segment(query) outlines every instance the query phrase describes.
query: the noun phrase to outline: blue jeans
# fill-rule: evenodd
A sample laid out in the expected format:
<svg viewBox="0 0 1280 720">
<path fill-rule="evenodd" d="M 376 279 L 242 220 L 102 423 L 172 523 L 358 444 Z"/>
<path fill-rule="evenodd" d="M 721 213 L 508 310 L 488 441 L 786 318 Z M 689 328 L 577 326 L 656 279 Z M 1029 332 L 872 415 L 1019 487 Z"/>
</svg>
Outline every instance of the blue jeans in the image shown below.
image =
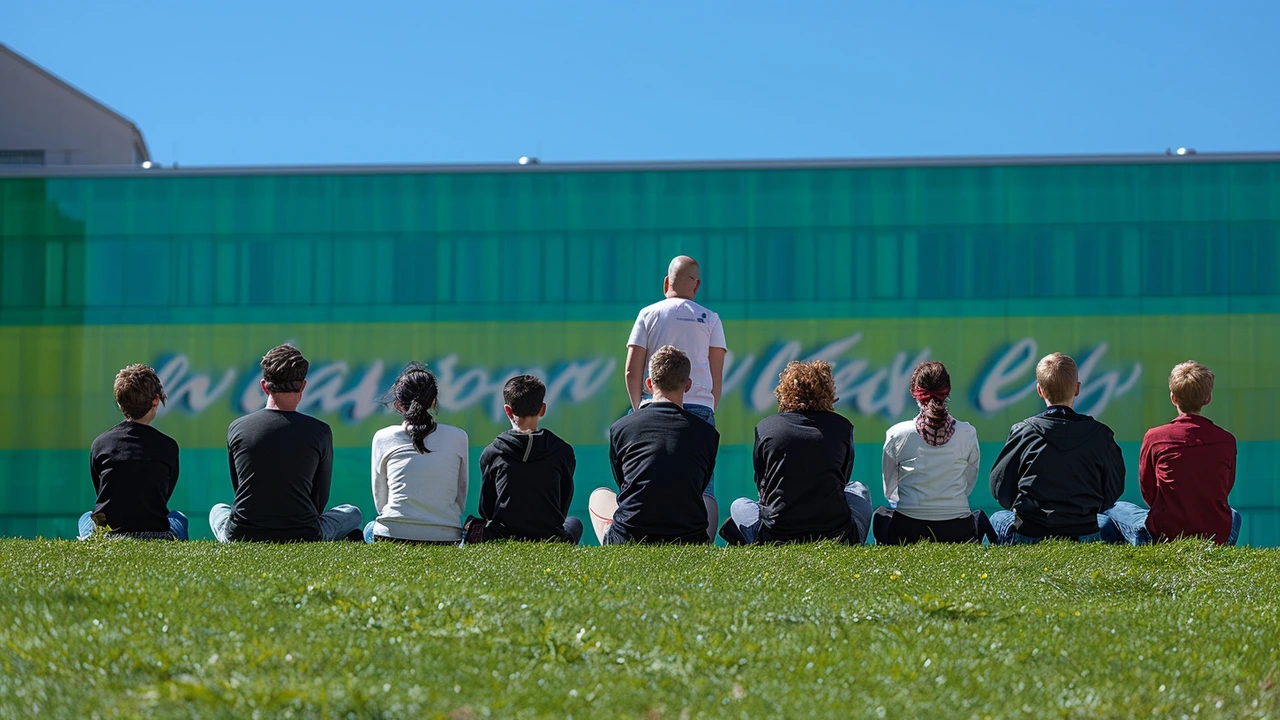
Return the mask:
<svg viewBox="0 0 1280 720">
<path fill-rule="evenodd" d="M 715 428 L 715 416 L 714 409 L 708 406 L 697 404 L 685 404 L 684 409 L 690 413 L 704 420 Z M 714 496 L 714 473 L 709 480 L 704 493 Z"/>
<path fill-rule="evenodd" d="M 185 541 L 189 539 L 189 521 L 185 515 L 177 511 L 171 511 L 168 515 L 169 528 L 176 540 Z M 83 540 L 93 535 L 95 528 L 90 511 L 80 517 L 78 524 L 78 539 Z"/>
<path fill-rule="evenodd" d="M 858 482 L 849 482 L 844 489 L 844 497 L 849 509 L 857 537 L 852 539 L 857 544 L 864 544 L 867 538 L 872 514 L 872 507 L 869 492 L 866 486 Z M 747 498 L 739 498 L 732 503 L 730 510 L 730 517 L 737 526 L 743 540 L 752 545 L 758 541 L 762 523 L 760 516 L 760 507 L 758 502 Z"/>
<path fill-rule="evenodd" d="M 362 517 L 361 511 L 355 505 L 343 504 L 334 507 L 320 515 L 321 541 L 333 541 L 342 540 L 350 533 L 360 528 Z M 233 512 L 231 505 L 220 503 L 211 508 L 209 519 L 211 531 L 218 542 L 232 542 L 227 535 L 227 528 Z"/>
<path fill-rule="evenodd" d="M 1017 516 L 1012 511 L 1002 510 L 991 515 L 990 520 L 998 538 L 999 544 L 1036 544 L 1045 538 L 1029 537 L 1013 531 L 1013 526 Z M 1105 530 L 1110 524 L 1110 520 L 1106 515 L 1098 514 L 1099 531 L 1078 537 L 1077 542 L 1085 543 L 1105 541 L 1104 530 L 1109 536 L 1110 532 Z"/>
<path fill-rule="evenodd" d="M 1106 538 L 1108 542 L 1124 542 L 1134 546 L 1150 544 L 1154 541 L 1146 524 L 1150 510 L 1131 503 L 1122 501 L 1103 513 L 1110 519 L 1109 528 L 1103 527 L 1109 537 Z M 1231 527 L 1226 544 L 1232 546 L 1236 545 L 1242 524 L 1242 515 L 1233 509 Z"/>
<path fill-rule="evenodd" d="M 684 404 L 684 409 L 690 413 L 704 420 L 715 427 L 715 413 L 713 408 L 699 404 Z M 703 492 L 714 497 L 714 472 Z M 641 403 L 642 407 L 652 400 L 647 400 Z M 629 409 L 627 415 L 635 411 Z"/>
</svg>

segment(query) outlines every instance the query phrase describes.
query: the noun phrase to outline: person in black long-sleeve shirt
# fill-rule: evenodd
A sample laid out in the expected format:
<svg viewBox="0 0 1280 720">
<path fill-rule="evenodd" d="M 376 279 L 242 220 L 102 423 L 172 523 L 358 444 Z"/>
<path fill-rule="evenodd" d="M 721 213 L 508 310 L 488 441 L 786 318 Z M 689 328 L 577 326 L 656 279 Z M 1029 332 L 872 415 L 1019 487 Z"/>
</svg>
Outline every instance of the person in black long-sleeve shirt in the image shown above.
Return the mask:
<svg viewBox="0 0 1280 720">
<path fill-rule="evenodd" d="M 594 528 L 601 544 L 621 544 L 626 542 L 703 544 L 711 542 L 716 520 L 713 509 L 713 500 L 703 494 L 713 473 L 720 436 L 713 426 L 682 408 L 683 392 L 691 385 L 689 356 L 669 345 L 653 353 L 646 382 L 654 401 L 614 423 L 610 430 L 610 462 L 620 493 L 603 488 L 594 491 L 588 503 Z"/>
<path fill-rule="evenodd" d="M 182 513 L 168 510 L 167 505 L 175 489 L 179 473 L 179 448 L 173 439 L 151 426 L 159 407 L 167 399 L 161 383 L 153 368 L 136 363 L 123 369 L 116 376 L 113 389 L 116 401 L 125 419 L 96 438 L 90 452 L 90 475 L 97 498 L 94 510 L 80 517 L 78 532 L 80 540 L 89 537 L 99 529 L 109 529 L 110 534 L 145 539 L 188 539 L 188 520 Z"/>
<path fill-rule="evenodd" d="M 991 493 L 1004 509 L 990 518 L 1001 543 L 1033 543 L 1045 538 L 1058 538 L 1089 542 L 1104 540 L 1100 529 L 1111 521 L 1100 513 L 1111 508 L 1123 493 L 1125 470 L 1121 451 L 1110 428 L 1091 417 L 1075 412 L 1072 405 L 1081 388 L 1074 359 L 1058 352 L 1041 359 L 1036 368 L 1037 392 L 1045 401 L 1047 410 L 1015 425 L 990 474 Z"/>
<path fill-rule="evenodd" d="M 210 511 L 210 527 L 218 541 L 268 541 L 273 542 L 337 540 L 359 532 L 362 517 L 358 507 L 343 504 L 325 512 L 330 492 L 333 456 L 332 433 L 327 423 L 296 411 L 302 397 L 309 363 L 295 347 L 286 344 L 273 349 L 262 359 L 263 378 L 260 385 L 268 397 L 266 408 L 233 421 L 228 430 L 228 454 L 232 487 L 235 494 L 234 505 L 218 504 Z"/>
<path fill-rule="evenodd" d="M 574 492 L 573 478 L 576 464 L 573 448 L 549 430 L 539 428 L 539 420 L 546 414 L 545 385 L 534 375 L 521 375 L 509 379 L 504 387 L 504 410 L 513 428 L 498 435 L 479 457 L 482 479 L 479 505 L 480 521 L 470 519 L 464 533 L 469 543 L 502 539 L 579 542 L 583 531 L 582 521 L 568 515 Z"/>
<path fill-rule="evenodd" d="M 828 539 L 854 544 L 865 543 L 871 519 L 870 491 L 861 483 L 849 482 L 854 462 L 853 425 L 834 410 L 836 388 L 831 366 L 823 361 L 789 363 L 782 373 L 775 393 L 779 400 L 779 412 L 761 421 L 756 427 L 753 461 L 760 502 L 741 497 L 731 505 L 730 514 L 719 533 L 730 544 L 809 541 Z"/>
</svg>

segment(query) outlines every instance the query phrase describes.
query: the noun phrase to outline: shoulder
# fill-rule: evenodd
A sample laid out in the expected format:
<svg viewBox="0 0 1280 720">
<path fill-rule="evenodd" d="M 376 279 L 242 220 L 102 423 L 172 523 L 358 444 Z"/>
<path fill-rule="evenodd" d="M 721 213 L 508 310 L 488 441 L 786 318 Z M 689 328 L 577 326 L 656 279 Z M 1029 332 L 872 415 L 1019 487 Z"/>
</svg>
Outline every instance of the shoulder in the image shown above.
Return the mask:
<svg viewBox="0 0 1280 720">
<path fill-rule="evenodd" d="M 315 430 L 317 434 L 331 436 L 332 432 L 330 425 L 317 417 L 307 414 L 299 413 Z"/>
<path fill-rule="evenodd" d="M 887 429 L 886 434 L 886 439 L 899 439 L 915 432 L 915 419 L 898 422 Z M 962 423 L 957 422 L 957 431 L 959 431 L 959 427 Z"/>
<path fill-rule="evenodd" d="M 493 441 L 481 451 L 479 459 L 481 466 L 486 465 L 493 461 L 500 453 Z"/>
<path fill-rule="evenodd" d="M 436 429 L 433 433 L 443 442 L 463 447 L 467 447 L 469 440 L 467 433 L 462 429 L 456 426 L 442 424 L 438 424 Z"/>
<path fill-rule="evenodd" d="M 399 440 L 401 436 L 408 438 L 401 425 L 392 425 L 379 430 L 374 434 L 373 443 L 376 445 L 380 445 L 393 443 Z"/>
<path fill-rule="evenodd" d="M 977 437 L 977 430 L 972 424 L 956 419 L 955 434 L 958 435 Z"/>
<path fill-rule="evenodd" d="M 638 314 L 637 319 L 646 319 L 658 314 L 670 306 L 670 299 L 665 298 L 661 300 L 646 306 L 641 309 Z"/>
</svg>

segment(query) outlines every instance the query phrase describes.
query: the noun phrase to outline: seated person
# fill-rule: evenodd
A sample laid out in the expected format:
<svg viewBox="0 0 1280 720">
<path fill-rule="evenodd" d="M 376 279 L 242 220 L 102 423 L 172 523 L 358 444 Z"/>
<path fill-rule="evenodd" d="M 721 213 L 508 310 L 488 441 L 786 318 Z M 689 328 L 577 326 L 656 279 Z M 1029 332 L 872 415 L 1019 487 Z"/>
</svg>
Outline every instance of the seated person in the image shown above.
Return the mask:
<svg viewBox="0 0 1280 720">
<path fill-rule="evenodd" d="M 774 393 L 779 402 L 778 413 L 764 419 L 756 426 L 753 456 L 755 481 L 760 502 L 741 497 L 734 501 L 719 535 L 732 545 L 766 542 L 802 542 L 828 539 L 853 544 L 865 543 L 871 516 L 870 492 L 863 484 L 849 481 L 854 463 L 853 424 L 834 410 L 836 387 L 830 364 L 820 361 L 790 362 L 783 371 Z"/>
<path fill-rule="evenodd" d="M 468 436 L 459 428 L 437 423 L 430 412 L 436 408 L 438 396 L 437 378 L 422 363 L 412 362 L 403 369 L 395 381 L 387 399 L 403 417 L 403 422 L 377 431 L 372 442 L 372 485 L 377 518 L 364 528 L 365 542 L 392 541 L 425 544 L 458 545 L 462 536 L 461 518 L 468 491 Z"/>
<path fill-rule="evenodd" d="M 920 409 L 916 418 L 895 424 L 887 431 L 882 460 L 884 494 L 891 507 L 878 508 L 872 521 L 876 544 L 909 544 L 925 540 L 940 542 L 980 542 L 984 536 L 994 543 L 996 538 L 985 512 L 971 511 L 968 501 L 977 479 L 980 456 L 977 434 L 974 427 L 949 415 L 947 403 L 951 388 L 949 373 L 941 362 L 929 361 L 917 366 L 912 374 L 910 391 Z"/>
<path fill-rule="evenodd" d="M 652 355 L 646 385 L 654 397 L 652 402 L 615 422 L 610 429 L 610 460 L 619 494 L 601 487 L 593 492 L 588 504 L 595 533 L 602 546 L 628 542 L 696 544 L 710 544 L 716 521 L 714 505 L 704 493 L 714 469 L 720 435 L 713 426 L 682 407 L 684 393 L 691 385 L 689 356 L 671 346 L 663 346 Z"/>
<path fill-rule="evenodd" d="M 551 431 L 539 427 L 539 421 L 546 413 L 545 384 L 533 375 L 521 375 L 508 380 L 503 388 L 504 410 L 513 428 L 500 434 L 480 455 L 482 478 L 479 506 L 480 519 L 470 518 L 466 531 L 467 543 L 504 539 L 580 543 L 584 524 L 578 518 L 567 516 L 574 493 L 573 479 L 576 463 L 573 448 Z"/>
<path fill-rule="evenodd" d="M 1241 515 L 1228 505 L 1228 496 L 1234 485 L 1237 453 L 1235 437 L 1199 413 L 1212 399 L 1214 374 L 1203 365 L 1189 360 L 1174 367 L 1169 378 L 1170 398 L 1179 414 L 1172 422 L 1147 431 L 1141 446 L 1139 472 L 1141 493 L 1151 510 L 1144 509 L 1132 503 L 1120 502 L 1105 513 L 1112 520 L 1121 540 L 1136 545 L 1188 537 L 1208 538 L 1219 544 L 1235 545 L 1241 528 Z"/>
<path fill-rule="evenodd" d="M 231 422 L 227 439 L 234 505 L 218 504 L 211 508 L 209 522 L 214 537 L 219 541 L 261 541 L 276 542 L 338 540 L 359 532 L 361 513 L 354 505 L 341 505 L 325 512 L 330 493 L 333 453 L 331 429 L 326 423 L 297 411 L 305 386 L 309 363 L 297 348 L 284 344 L 269 351 L 261 361 L 263 377 L 259 384 L 268 397 L 265 408 Z"/>
<path fill-rule="evenodd" d="M 114 382 L 114 397 L 125 419 L 98 436 L 92 444 L 90 462 L 91 477 L 97 496 L 95 509 L 79 519 L 79 539 L 85 539 L 100 529 L 109 530 L 111 535 L 144 539 L 188 540 L 188 520 L 182 513 L 168 510 L 167 504 L 175 488 L 179 473 L 179 447 L 173 439 L 151 426 L 159 406 L 167 399 L 161 383 L 153 368 L 135 363 L 119 371 Z"/>
<path fill-rule="evenodd" d="M 1085 542 L 1103 541 L 1100 526 L 1110 521 L 1099 513 L 1113 506 L 1123 491 L 1125 470 L 1121 451 L 1110 428 L 1092 417 L 1074 412 L 1073 404 L 1080 391 L 1077 367 L 1073 359 L 1059 352 L 1043 357 L 1036 366 L 1037 392 L 1047 405 L 1046 411 L 1014 425 L 989 477 L 992 494 L 1004 509 L 990 518 L 1001 544 L 1033 543 L 1049 537 Z"/>
</svg>

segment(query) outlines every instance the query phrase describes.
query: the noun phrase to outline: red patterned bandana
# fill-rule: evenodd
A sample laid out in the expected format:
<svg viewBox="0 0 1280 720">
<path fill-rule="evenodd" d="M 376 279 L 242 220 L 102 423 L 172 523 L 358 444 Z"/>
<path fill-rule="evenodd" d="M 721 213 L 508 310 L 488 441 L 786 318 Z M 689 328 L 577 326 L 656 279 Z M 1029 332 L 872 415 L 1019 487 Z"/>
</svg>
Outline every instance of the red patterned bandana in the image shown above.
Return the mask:
<svg viewBox="0 0 1280 720">
<path fill-rule="evenodd" d="M 940 425 L 931 425 L 925 417 L 923 411 L 915 417 L 915 428 L 922 438 L 931 446 L 941 446 L 947 443 L 954 434 L 956 420 L 948 415 Z"/>
</svg>

